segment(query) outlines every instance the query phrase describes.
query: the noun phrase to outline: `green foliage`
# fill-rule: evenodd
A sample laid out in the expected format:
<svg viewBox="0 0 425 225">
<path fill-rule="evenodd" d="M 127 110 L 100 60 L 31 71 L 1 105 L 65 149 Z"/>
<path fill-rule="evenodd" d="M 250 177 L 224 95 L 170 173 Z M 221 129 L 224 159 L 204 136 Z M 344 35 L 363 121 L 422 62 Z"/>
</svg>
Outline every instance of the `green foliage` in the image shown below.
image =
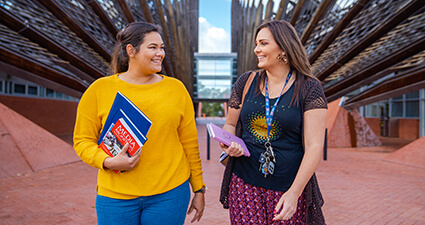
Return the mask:
<svg viewBox="0 0 425 225">
<path fill-rule="evenodd" d="M 223 103 L 215 102 L 211 103 L 207 102 L 203 102 L 202 105 L 202 113 L 205 114 L 206 117 L 222 117 L 224 116 L 223 107 Z"/>
<path fill-rule="evenodd" d="M 198 97 L 200 98 L 215 99 L 222 99 L 229 98 L 230 96 L 230 88 L 225 89 L 221 90 L 217 88 L 210 88 L 200 84 L 198 91 Z M 202 105 L 202 111 L 201 109 L 202 114 L 206 116 L 207 117 L 223 117 L 224 115 L 223 103 L 219 102 L 203 102 Z"/>
<path fill-rule="evenodd" d="M 213 99 L 220 98 L 229 98 L 230 96 L 231 91 L 230 88 L 227 88 L 223 90 L 221 90 L 217 88 L 206 87 L 205 85 L 199 84 L 198 93 L 198 97 L 201 98 L 209 98 Z"/>
</svg>

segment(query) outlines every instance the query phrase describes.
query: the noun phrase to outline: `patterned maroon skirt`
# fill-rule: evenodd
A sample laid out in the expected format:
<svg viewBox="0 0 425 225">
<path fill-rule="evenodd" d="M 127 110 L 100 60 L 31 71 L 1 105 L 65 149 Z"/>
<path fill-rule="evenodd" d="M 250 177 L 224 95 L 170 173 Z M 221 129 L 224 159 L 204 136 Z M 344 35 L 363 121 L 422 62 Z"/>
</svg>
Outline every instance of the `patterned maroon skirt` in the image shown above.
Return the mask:
<svg viewBox="0 0 425 225">
<path fill-rule="evenodd" d="M 284 192 L 275 191 L 247 184 L 240 178 L 233 174 L 232 177 L 229 190 L 229 211 L 231 224 L 270 224 L 301 225 L 306 224 L 306 205 L 305 190 L 298 200 L 297 210 L 290 220 L 278 221 L 273 221 L 274 214 L 273 213 L 275 207 Z"/>
</svg>

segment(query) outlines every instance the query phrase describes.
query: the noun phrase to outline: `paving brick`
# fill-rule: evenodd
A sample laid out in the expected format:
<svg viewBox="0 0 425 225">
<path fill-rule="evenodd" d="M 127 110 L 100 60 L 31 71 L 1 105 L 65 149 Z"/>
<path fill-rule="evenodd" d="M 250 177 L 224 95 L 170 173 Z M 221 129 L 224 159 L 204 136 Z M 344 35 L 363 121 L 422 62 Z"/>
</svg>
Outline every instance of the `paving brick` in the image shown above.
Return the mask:
<svg viewBox="0 0 425 225">
<path fill-rule="evenodd" d="M 425 168 L 399 164 L 383 160 L 395 148 L 384 144 L 384 146 L 364 148 L 328 148 L 328 160 L 321 162 L 316 172 L 325 202 L 323 209 L 328 225 L 367 224 L 375 225 L 380 224 L 394 225 L 409 224 L 425 224 Z M 66 165 L 0 179 L 0 225 L 15 224 L 78 224 L 96 224 L 95 204 L 97 171 L 81 161 Z M 218 157 L 221 152 L 216 141 L 211 140 L 210 151 L 211 160 L 207 160 L 207 137 L 205 122 L 198 122 L 199 144 L 204 173 L 204 179 L 207 185 L 206 204 L 204 215 L 201 221 L 193 224 L 206 225 L 230 225 L 228 211 L 224 209 L 218 201 L 222 175 L 224 167 L 218 163 Z M 186 224 L 193 218 L 193 214 L 187 217 Z M 223 120 L 215 120 L 219 125 Z M 398 143 L 395 138 L 392 143 Z"/>
</svg>

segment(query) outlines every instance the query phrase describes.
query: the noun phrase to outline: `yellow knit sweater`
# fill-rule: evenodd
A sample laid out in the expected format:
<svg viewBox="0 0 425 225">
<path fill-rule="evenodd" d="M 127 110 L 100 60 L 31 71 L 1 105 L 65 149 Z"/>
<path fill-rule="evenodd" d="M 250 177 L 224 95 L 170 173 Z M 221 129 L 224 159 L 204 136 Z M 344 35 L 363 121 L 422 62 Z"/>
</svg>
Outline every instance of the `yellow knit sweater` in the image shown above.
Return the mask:
<svg viewBox="0 0 425 225">
<path fill-rule="evenodd" d="M 160 75 L 164 78 L 158 83 L 142 85 L 131 84 L 122 80 L 116 74 L 111 76 L 98 79 L 84 93 L 78 105 L 77 117 L 74 132 L 74 149 L 81 159 L 89 165 L 99 169 L 97 187 L 98 185 L 98 194 L 112 198 L 129 199 L 141 196 L 148 196 L 162 193 L 170 190 L 178 186 L 188 179 L 193 190 L 199 190 L 203 185 L 201 160 L 199 154 L 197 134 L 192 101 L 184 85 L 177 79 Z M 101 131 L 106 120 L 117 91 L 119 91 L 131 100 L 135 105 L 141 109 L 153 123 L 147 135 L 148 140 L 142 148 L 141 158 L 137 165 L 129 171 L 117 174 L 111 170 L 103 168 L 103 161 L 109 156 L 100 149 L 97 144 Z"/>
</svg>

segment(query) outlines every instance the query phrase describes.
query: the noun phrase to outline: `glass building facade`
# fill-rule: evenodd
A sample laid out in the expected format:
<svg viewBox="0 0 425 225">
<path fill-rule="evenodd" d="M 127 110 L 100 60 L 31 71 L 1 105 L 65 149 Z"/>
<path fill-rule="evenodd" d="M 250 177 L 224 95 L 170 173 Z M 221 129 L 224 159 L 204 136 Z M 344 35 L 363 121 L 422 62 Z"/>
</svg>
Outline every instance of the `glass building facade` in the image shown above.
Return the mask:
<svg viewBox="0 0 425 225">
<path fill-rule="evenodd" d="M 23 79 L 0 72 L 0 95 L 10 95 L 24 97 L 44 98 L 61 100 L 78 101 L 79 99 L 70 96 L 53 90 L 49 88 L 39 85 Z"/>
<path fill-rule="evenodd" d="M 421 89 L 423 90 L 416 91 L 385 100 L 381 101 L 368 105 L 359 108 L 359 110 L 364 117 L 369 118 L 377 118 L 381 120 L 388 121 L 390 118 L 394 120 L 401 119 L 415 119 L 419 120 L 419 137 L 425 136 L 425 89 Z M 386 136 L 390 135 L 387 128 L 382 128 L 386 126 L 381 124 L 381 136 Z"/>
<path fill-rule="evenodd" d="M 368 105 L 363 108 L 364 111 L 363 116 L 366 117 L 377 117 L 386 116 L 398 118 L 420 118 L 420 112 L 421 114 L 420 106 L 420 102 L 425 100 L 424 98 L 420 96 L 420 91 L 415 91 L 410 93 L 406 94 Z"/>
<path fill-rule="evenodd" d="M 200 99 L 227 99 L 230 97 L 232 86 L 235 81 L 237 77 L 236 67 L 237 65 L 237 53 L 195 53 L 195 69 L 194 76 L 195 80 L 194 85 L 194 97 Z"/>
</svg>

